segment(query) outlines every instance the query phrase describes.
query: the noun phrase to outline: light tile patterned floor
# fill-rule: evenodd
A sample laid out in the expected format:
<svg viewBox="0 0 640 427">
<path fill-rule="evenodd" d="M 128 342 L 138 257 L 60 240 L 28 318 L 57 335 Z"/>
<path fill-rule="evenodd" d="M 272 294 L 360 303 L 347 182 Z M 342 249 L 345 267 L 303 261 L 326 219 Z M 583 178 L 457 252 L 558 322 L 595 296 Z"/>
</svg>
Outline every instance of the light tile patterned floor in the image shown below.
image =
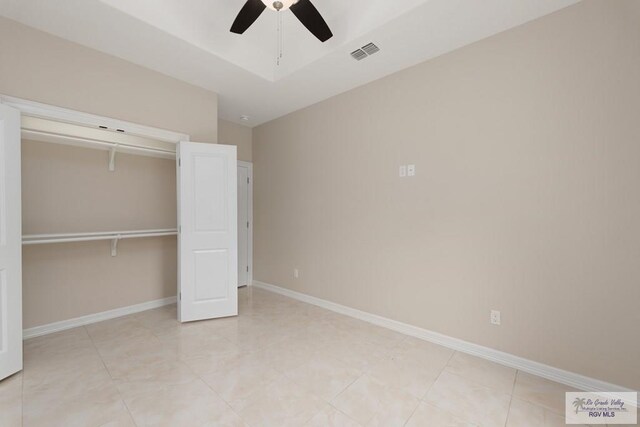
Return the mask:
<svg viewBox="0 0 640 427">
<path fill-rule="evenodd" d="M 253 427 L 286 426 L 412 426 L 563 426 L 564 392 L 570 388 L 523 373 L 262 290 L 247 288 L 240 290 L 240 316 L 182 325 L 176 322 L 175 305 L 25 341 L 25 370 L 0 383 L 0 427 L 149 426 L 249 426 Z"/>
</svg>

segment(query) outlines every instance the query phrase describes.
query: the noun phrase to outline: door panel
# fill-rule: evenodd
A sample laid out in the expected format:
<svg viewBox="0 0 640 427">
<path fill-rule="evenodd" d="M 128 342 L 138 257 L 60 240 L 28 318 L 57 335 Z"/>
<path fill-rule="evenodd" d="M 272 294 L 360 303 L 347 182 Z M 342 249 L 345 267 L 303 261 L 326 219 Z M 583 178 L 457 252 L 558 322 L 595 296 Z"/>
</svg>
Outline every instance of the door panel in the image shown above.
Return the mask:
<svg viewBox="0 0 640 427">
<path fill-rule="evenodd" d="M 0 104 L 0 380 L 17 372 L 22 369 L 22 287 L 21 278 L 22 274 L 21 255 L 22 246 L 21 241 L 21 190 L 20 119 L 20 113 L 14 109 Z"/>
<path fill-rule="evenodd" d="M 182 142 L 178 146 L 178 190 L 179 246 L 179 318 L 182 322 L 237 315 L 237 197 L 236 146 Z"/>
<path fill-rule="evenodd" d="M 195 292 L 195 302 L 200 302 L 224 299 L 228 298 L 229 290 L 227 284 L 229 279 L 227 269 L 228 261 L 228 250 L 220 249 L 222 250 L 215 250 L 195 251 L 195 283 L 196 287 Z"/>
<path fill-rule="evenodd" d="M 228 185 L 226 178 L 228 174 L 226 159 L 219 156 L 199 155 L 193 157 L 194 165 L 192 170 L 195 194 L 195 208 L 193 211 L 193 215 L 195 226 L 195 230 L 199 232 L 208 231 L 227 231 L 229 225 L 227 219 L 227 211 Z"/>
</svg>

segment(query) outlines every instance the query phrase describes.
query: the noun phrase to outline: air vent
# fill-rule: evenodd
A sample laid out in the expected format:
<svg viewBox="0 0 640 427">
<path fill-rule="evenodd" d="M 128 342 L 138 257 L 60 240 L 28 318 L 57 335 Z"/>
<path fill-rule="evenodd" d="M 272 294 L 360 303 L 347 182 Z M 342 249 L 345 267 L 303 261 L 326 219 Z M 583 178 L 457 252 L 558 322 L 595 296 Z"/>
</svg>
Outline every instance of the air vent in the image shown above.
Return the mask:
<svg viewBox="0 0 640 427">
<path fill-rule="evenodd" d="M 367 55 L 362 49 L 358 49 L 352 52 L 351 51 L 351 56 L 355 59 L 359 61 L 367 57 Z"/>
<path fill-rule="evenodd" d="M 360 48 L 368 55 L 372 55 L 380 50 L 374 43 L 370 43 Z"/>
<path fill-rule="evenodd" d="M 359 61 L 363 59 L 380 51 L 380 49 L 373 43 L 369 43 L 364 46 L 352 52 L 351 51 L 351 56 L 355 59 Z"/>
</svg>

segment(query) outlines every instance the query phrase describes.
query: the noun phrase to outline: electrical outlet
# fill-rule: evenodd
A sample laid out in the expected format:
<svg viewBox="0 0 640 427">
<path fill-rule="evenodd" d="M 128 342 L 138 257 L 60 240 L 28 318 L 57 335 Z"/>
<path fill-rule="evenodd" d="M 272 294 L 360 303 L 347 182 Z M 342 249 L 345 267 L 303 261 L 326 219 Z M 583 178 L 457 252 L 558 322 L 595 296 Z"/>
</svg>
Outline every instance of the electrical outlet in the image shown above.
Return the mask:
<svg viewBox="0 0 640 427">
<path fill-rule="evenodd" d="M 406 165 L 401 165 L 399 168 L 399 177 L 406 177 L 407 175 L 407 169 Z"/>
<path fill-rule="evenodd" d="M 295 268 L 293 274 L 294 278 L 297 278 L 295 279 L 299 278 L 299 269 L 297 268 Z"/>
<path fill-rule="evenodd" d="M 407 176 L 411 177 L 415 176 L 416 172 L 415 167 L 416 166 L 412 164 L 407 166 Z"/>
<path fill-rule="evenodd" d="M 501 312 L 496 310 L 491 310 L 490 315 L 490 320 L 491 324 L 496 325 L 500 325 L 501 323 Z"/>
</svg>

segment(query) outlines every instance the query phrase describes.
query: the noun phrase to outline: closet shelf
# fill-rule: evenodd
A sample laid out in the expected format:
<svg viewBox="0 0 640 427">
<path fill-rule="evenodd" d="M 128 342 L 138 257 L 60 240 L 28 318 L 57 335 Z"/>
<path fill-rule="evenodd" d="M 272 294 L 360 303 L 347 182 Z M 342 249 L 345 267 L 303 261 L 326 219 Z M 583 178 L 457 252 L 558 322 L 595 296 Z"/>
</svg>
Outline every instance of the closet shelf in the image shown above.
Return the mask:
<svg viewBox="0 0 640 427">
<path fill-rule="evenodd" d="M 119 240 L 124 239 L 166 236 L 177 235 L 179 231 L 175 228 L 173 229 L 162 229 L 102 232 L 72 233 L 50 234 L 23 235 L 22 240 L 22 245 L 29 245 L 73 242 L 94 241 L 111 240 L 111 256 L 117 256 L 117 244 Z"/>
<path fill-rule="evenodd" d="M 110 171 L 115 171 L 115 159 L 116 153 L 123 153 L 170 159 L 176 159 L 176 143 L 151 139 L 144 137 L 128 134 L 121 129 L 115 130 L 107 130 L 44 119 L 36 117 L 23 116 L 21 125 L 23 138 L 41 142 L 47 142 L 109 151 L 108 166 Z"/>
<path fill-rule="evenodd" d="M 128 144 L 74 136 L 58 134 L 42 131 L 23 129 L 22 136 L 28 139 L 45 142 L 63 143 L 80 146 L 84 145 L 97 148 L 101 147 L 108 150 L 119 150 L 126 153 L 144 153 L 150 155 L 155 155 L 158 157 L 175 158 L 175 150 L 141 146 L 137 146 L 132 144 Z"/>
</svg>

